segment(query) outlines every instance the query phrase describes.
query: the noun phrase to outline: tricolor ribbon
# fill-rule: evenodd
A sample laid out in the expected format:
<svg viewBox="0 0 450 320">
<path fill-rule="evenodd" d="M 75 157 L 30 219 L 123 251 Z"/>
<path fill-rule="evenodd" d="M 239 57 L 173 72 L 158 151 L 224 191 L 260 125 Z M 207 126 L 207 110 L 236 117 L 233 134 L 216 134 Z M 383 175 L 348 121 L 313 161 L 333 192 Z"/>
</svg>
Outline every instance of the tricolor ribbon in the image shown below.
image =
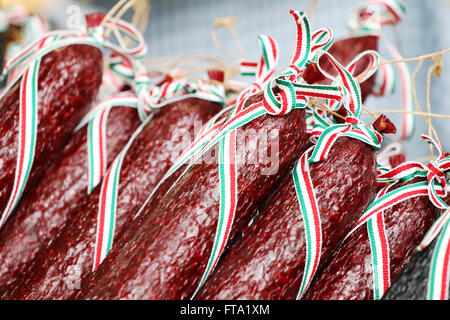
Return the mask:
<svg viewBox="0 0 450 320">
<path fill-rule="evenodd" d="M 138 105 L 138 101 L 136 95 L 132 92 L 125 92 L 123 93 L 119 93 L 108 98 L 94 106 L 82 119 L 75 130 L 76 132 L 87 124 L 88 175 L 88 195 L 100 183 L 107 168 L 107 140 L 106 131 L 108 117 L 111 107 L 129 107 L 137 109 Z"/>
<path fill-rule="evenodd" d="M 431 161 L 427 166 L 418 162 L 406 162 L 392 169 L 382 172 L 379 177 L 379 182 L 391 184 L 381 189 L 375 198 L 360 218 L 347 237 L 353 233 L 360 227 L 367 223 L 368 234 L 372 253 L 373 285 L 374 298 L 380 300 L 390 285 L 390 276 L 389 245 L 384 225 L 383 211 L 409 199 L 420 196 L 427 196 L 431 203 L 439 209 L 445 210 L 449 208 L 443 200 L 447 195 L 447 185 L 445 173 L 450 169 L 450 156 L 446 155 L 433 139 L 425 135 L 421 135 L 423 139 L 432 144 L 439 150 L 439 156 L 436 161 Z M 436 297 L 442 292 L 434 288 L 441 288 L 448 284 L 448 272 L 441 266 L 445 266 L 445 250 L 449 247 L 444 245 L 437 250 L 435 256 L 440 258 L 432 261 L 433 265 L 430 280 L 433 288 L 429 288 L 429 297 Z M 424 249 L 437 235 L 449 218 L 447 212 L 438 220 L 418 248 Z M 421 181 L 392 190 L 396 183 L 410 181 L 416 178 L 423 178 L 427 181 Z M 445 237 L 447 233 L 443 232 L 441 239 Z"/>
<path fill-rule="evenodd" d="M 13 187 L 9 199 L 0 219 L 0 227 L 2 227 L 17 205 L 25 188 L 33 164 L 37 135 L 38 111 L 39 104 L 37 83 L 40 62 L 42 57 L 56 49 L 76 44 L 90 45 L 101 49 L 107 48 L 122 55 L 132 62 L 136 58 L 142 58 L 147 50 L 141 34 L 132 25 L 119 20 L 117 24 L 107 21 L 106 26 L 112 25 L 118 30 L 117 34 L 124 33 L 138 41 L 137 47 L 129 49 L 124 46 L 117 46 L 108 40 L 99 32 L 101 28 L 97 28 L 85 30 L 66 30 L 49 32 L 34 42 L 27 46 L 11 59 L 6 62 L 1 78 L 9 78 L 8 84 L 1 94 L 0 99 L 21 79 L 20 86 L 19 121 L 19 138 L 16 169 Z M 12 73 L 15 73 L 13 78 L 9 77 Z"/>
<path fill-rule="evenodd" d="M 443 215 L 441 215 L 428 232 L 417 249 L 420 251 L 424 250 L 433 240 L 437 238 L 436 246 L 435 246 L 430 265 L 429 276 L 427 290 L 427 300 L 449 300 L 448 290 L 449 292 L 450 274 L 450 209 L 447 209 Z"/>
<path fill-rule="evenodd" d="M 8 28 L 10 24 L 20 25 L 21 24 L 27 19 L 28 15 L 28 11 L 26 7 L 22 4 L 17 4 L 15 5 L 6 6 L 0 10 L 0 31 L 3 32 Z"/>
</svg>

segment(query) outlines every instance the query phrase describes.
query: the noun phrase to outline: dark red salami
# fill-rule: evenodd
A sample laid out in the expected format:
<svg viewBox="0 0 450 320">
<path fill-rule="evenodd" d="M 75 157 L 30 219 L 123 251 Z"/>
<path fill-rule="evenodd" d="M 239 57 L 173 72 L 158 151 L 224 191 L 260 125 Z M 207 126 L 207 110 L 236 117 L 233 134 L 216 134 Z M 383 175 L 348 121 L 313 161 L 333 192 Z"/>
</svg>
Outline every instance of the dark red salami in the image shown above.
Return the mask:
<svg viewBox="0 0 450 320">
<path fill-rule="evenodd" d="M 269 202 L 260 212 L 258 216 L 243 237 L 222 261 L 195 299 L 219 299 L 223 300 L 256 299 L 270 300 L 283 299 L 295 299 L 299 291 L 304 271 L 306 251 L 305 229 L 292 176 L 288 175 Z M 376 194 L 376 152 L 368 145 L 358 140 L 342 137 L 333 146 L 326 160 L 310 165 L 310 173 L 319 207 L 322 227 L 322 249 L 321 264 L 327 261 L 334 249 L 348 232 L 353 224 L 359 217 Z"/>
<path fill-rule="evenodd" d="M 347 238 L 335 252 L 327 265 L 314 281 L 304 298 L 310 300 L 370 300 L 374 298 L 373 289 L 373 277 L 371 251 L 367 228 L 362 226 Z M 427 196 L 420 196 L 403 201 L 384 211 L 384 221 L 390 249 L 390 276 L 393 282 L 406 265 L 418 245 L 437 217 L 439 213 L 435 206 L 430 202 Z M 409 184 L 421 181 L 419 177 L 409 182 L 398 183 L 393 190 Z"/>
<path fill-rule="evenodd" d="M 0 233 L 0 259 L 2 263 L 0 267 L 0 291 L 5 291 L 5 287 L 10 285 L 22 271 L 26 263 L 34 259 L 40 248 L 49 244 L 69 221 L 73 219 L 79 212 L 88 199 L 87 189 L 88 185 L 88 164 L 87 133 L 86 126 L 77 132 L 65 147 L 60 156 L 50 167 L 35 189 L 31 190 Z M 128 107 L 113 107 L 109 114 L 106 134 L 107 142 L 108 167 L 138 126 L 140 121 L 136 110 Z"/>
<path fill-rule="evenodd" d="M 148 122 L 132 144 L 125 157 L 120 174 L 120 181 L 116 216 L 115 239 L 118 238 L 123 228 L 133 220 L 134 216 L 158 182 L 171 165 L 173 151 L 180 146 L 180 138 L 176 138 L 177 134 L 193 136 L 195 124 L 204 123 L 222 108 L 220 104 L 195 98 L 188 98 L 171 104 L 155 112 L 152 119 Z M 28 264 L 21 276 L 22 280 L 15 283 L 3 296 L 7 298 L 22 299 L 64 299 L 70 297 L 78 287 L 80 278 L 92 269 L 95 246 L 98 206 L 100 190 L 99 185 L 89 197 L 87 205 L 80 209 L 75 219 L 63 229 L 60 235 L 49 248 L 41 251 L 32 262 Z"/>
<path fill-rule="evenodd" d="M 86 109 L 96 96 L 102 79 L 102 53 L 94 47 L 85 45 L 70 45 L 53 51 L 45 56 L 41 60 L 38 76 L 38 118 L 37 141 L 34 161 L 27 184 L 27 190 L 31 190 L 71 137 L 73 131 Z M 16 165 L 19 126 L 19 104 L 20 82 L 18 82 L 7 92 L 0 102 L 0 212 L 4 211 L 13 187 Z"/>
<path fill-rule="evenodd" d="M 220 190 L 218 165 L 216 160 L 211 164 L 203 162 L 193 165 L 165 195 L 156 208 L 149 203 L 125 234 L 126 242 L 118 244 L 110 253 L 98 270 L 83 280 L 83 289 L 77 298 L 98 299 L 178 299 L 189 298 L 194 292 L 206 267 L 213 245 L 213 241 L 218 221 Z M 265 167 L 262 163 L 238 165 L 237 172 L 238 199 L 236 214 L 230 236 L 230 244 L 248 222 L 257 207 L 270 193 L 273 188 L 292 167 L 295 160 L 307 144 L 305 114 L 304 110 L 294 110 L 282 117 L 265 115 L 241 127 L 244 133 L 237 135 L 236 149 L 237 163 L 243 163 L 242 159 L 251 158 L 257 150 L 245 146 L 258 146 L 258 129 L 279 130 L 279 162 L 278 171 L 273 175 L 261 175 L 261 168 Z M 270 148 L 266 143 L 258 147 L 264 149 Z M 260 95 L 253 97 L 254 101 L 261 99 Z"/>
</svg>

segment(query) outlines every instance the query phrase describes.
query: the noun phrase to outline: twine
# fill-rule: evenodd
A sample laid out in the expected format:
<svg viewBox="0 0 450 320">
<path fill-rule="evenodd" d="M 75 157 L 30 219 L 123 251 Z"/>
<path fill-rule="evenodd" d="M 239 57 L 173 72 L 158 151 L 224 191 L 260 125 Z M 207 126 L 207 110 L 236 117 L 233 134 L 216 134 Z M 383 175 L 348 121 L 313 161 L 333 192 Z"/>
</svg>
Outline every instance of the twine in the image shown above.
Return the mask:
<svg viewBox="0 0 450 320">
<path fill-rule="evenodd" d="M 242 59 L 248 60 L 247 55 L 242 45 L 241 41 L 235 28 L 236 18 L 232 16 L 227 17 L 216 18 L 214 21 L 213 27 L 211 31 L 211 36 L 214 43 L 216 47 L 227 55 L 238 61 Z M 231 33 L 235 43 L 239 51 L 240 56 L 227 49 L 222 45 L 218 39 L 217 32 L 219 28 L 224 28 L 228 29 Z"/>
</svg>

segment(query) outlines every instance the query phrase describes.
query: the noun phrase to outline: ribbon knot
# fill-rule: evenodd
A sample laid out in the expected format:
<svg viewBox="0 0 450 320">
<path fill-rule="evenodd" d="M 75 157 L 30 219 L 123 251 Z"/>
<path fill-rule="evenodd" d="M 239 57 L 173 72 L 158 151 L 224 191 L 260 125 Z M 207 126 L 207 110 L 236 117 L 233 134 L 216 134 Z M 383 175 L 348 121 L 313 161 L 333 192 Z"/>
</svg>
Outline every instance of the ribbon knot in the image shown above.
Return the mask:
<svg viewBox="0 0 450 320">
<path fill-rule="evenodd" d="M 303 81 L 300 77 L 302 70 L 310 64 L 318 53 L 328 49 L 332 44 L 334 37 L 333 32 L 329 29 L 320 29 L 313 34 L 311 34 L 309 21 L 304 13 L 299 11 L 291 10 L 290 13 L 294 17 L 297 28 L 297 39 L 292 56 L 290 64 L 277 78 L 266 84 L 264 91 L 264 106 L 268 114 L 279 116 L 285 115 L 295 108 L 305 108 L 310 97 L 324 97 L 336 100 L 341 100 L 334 92 L 336 88 L 331 86 L 324 87 L 306 86 L 302 83 Z M 279 94 L 274 94 L 275 86 L 280 90 Z M 322 91 L 329 91 L 325 93 Z"/>
<path fill-rule="evenodd" d="M 429 183 L 435 178 L 439 180 L 442 187 L 445 190 L 447 184 L 445 175 L 444 171 L 440 168 L 439 164 L 434 161 L 431 161 L 427 166 L 428 172 L 427 179 Z"/>
</svg>

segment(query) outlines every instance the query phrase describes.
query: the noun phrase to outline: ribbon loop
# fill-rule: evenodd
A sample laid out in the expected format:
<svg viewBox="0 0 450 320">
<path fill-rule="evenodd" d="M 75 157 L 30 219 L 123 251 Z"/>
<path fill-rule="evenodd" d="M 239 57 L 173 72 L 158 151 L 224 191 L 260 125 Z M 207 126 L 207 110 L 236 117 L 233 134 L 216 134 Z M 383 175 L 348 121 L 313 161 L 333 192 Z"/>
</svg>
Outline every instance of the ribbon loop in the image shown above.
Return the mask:
<svg viewBox="0 0 450 320">
<path fill-rule="evenodd" d="M 380 57 L 377 51 L 371 50 L 367 50 L 362 52 L 355 57 L 346 67 L 349 71 L 358 81 L 358 83 L 362 83 L 372 76 L 377 70 L 375 66 L 379 65 Z M 356 66 L 361 63 L 365 58 L 368 62 L 363 69 L 358 73 L 360 74 L 355 74 L 356 70 Z"/>
<path fill-rule="evenodd" d="M 371 0 L 356 8 L 352 14 L 348 26 L 351 31 L 356 34 L 377 34 L 380 32 L 383 25 L 394 25 L 400 22 L 406 11 L 404 5 L 398 0 Z"/>
</svg>

